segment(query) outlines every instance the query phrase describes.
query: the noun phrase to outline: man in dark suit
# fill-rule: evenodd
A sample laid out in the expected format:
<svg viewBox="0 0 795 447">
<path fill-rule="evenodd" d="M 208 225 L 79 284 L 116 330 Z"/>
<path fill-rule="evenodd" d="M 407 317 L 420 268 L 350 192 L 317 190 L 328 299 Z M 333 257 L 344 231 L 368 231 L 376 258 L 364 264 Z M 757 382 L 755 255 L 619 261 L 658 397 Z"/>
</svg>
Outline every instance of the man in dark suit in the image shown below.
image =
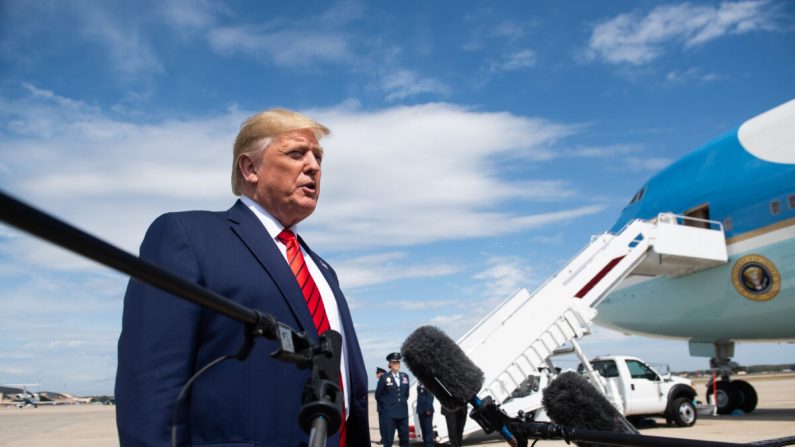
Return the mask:
<svg viewBox="0 0 795 447">
<path fill-rule="evenodd" d="M 447 427 L 450 447 L 461 447 L 463 440 L 463 433 L 467 419 L 467 409 L 466 407 L 456 410 L 449 410 L 443 406 L 440 412 L 445 416 Z"/>
<path fill-rule="evenodd" d="M 327 446 L 360 446 L 369 444 L 367 376 L 350 313 L 334 270 L 297 236 L 296 225 L 313 212 L 319 196 L 323 150 L 318 140 L 329 133 L 328 129 L 303 115 L 283 109 L 272 109 L 250 117 L 241 127 L 234 146 L 232 191 L 241 198 L 226 212 L 195 211 L 163 214 L 152 223 L 141 246 L 140 257 L 250 308 L 256 308 L 316 340 L 319 334 L 330 328 L 343 334 L 341 377 L 344 423 L 338 432 L 329 438 Z M 219 356 L 236 353 L 244 341 L 244 327 L 235 321 L 135 280 L 130 281 L 125 298 L 116 385 L 117 421 L 121 446 L 169 446 L 172 412 L 180 389 L 195 372 Z M 247 361 L 228 360 L 213 367 L 194 382 L 178 420 L 178 445 L 305 446 L 309 437 L 299 427 L 297 418 L 310 372 L 271 358 L 268 354 L 277 348 L 276 342 L 259 338 Z"/>
<path fill-rule="evenodd" d="M 416 411 L 418 415 L 420 427 L 424 445 L 426 447 L 433 447 L 434 443 L 433 419 L 434 409 L 433 403 L 434 401 L 434 397 L 426 387 L 419 381 L 417 383 L 417 400 Z"/>
<path fill-rule="evenodd" d="M 382 404 L 380 400 L 376 399 L 378 417 L 379 419 L 379 427 L 380 439 L 376 444 L 383 444 L 384 437 L 384 424 L 382 414 Z M 376 374 L 376 382 L 386 373 L 385 369 L 377 366 L 375 376 Z"/>
<path fill-rule="evenodd" d="M 384 446 L 391 447 L 393 442 L 396 428 L 398 433 L 400 447 L 407 447 L 409 442 L 408 425 L 408 409 L 407 404 L 410 388 L 408 375 L 400 371 L 401 356 L 398 351 L 387 355 L 390 370 L 379 379 L 375 393 L 376 401 L 382 405 L 382 420 L 384 424 L 384 430 L 382 431 Z"/>
</svg>

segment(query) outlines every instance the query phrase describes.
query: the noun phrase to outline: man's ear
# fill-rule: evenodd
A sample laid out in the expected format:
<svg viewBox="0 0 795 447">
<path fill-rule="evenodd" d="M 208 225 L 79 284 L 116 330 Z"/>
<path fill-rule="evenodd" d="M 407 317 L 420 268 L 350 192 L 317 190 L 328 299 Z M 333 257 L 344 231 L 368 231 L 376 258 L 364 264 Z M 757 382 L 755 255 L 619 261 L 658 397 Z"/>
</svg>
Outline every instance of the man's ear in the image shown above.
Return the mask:
<svg viewBox="0 0 795 447">
<path fill-rule="evenodd" d="M 238 162 L 238 168 L 244 180 L 248 183 L 256 183 L 258 179 L 258 175 L 256 171 L 257 166 L 250 156 L 246 154 L 244 154 L 239 157 Z"/>
</svg>

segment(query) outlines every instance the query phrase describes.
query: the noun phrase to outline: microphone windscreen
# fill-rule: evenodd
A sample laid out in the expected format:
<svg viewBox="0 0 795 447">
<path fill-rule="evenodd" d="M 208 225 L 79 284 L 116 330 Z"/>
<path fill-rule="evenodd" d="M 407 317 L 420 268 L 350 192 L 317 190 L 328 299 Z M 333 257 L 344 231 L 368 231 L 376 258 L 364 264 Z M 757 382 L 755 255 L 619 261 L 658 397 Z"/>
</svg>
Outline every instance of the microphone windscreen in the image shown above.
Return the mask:
<svg viewBox="0 0 795 447">
<path fill-rule="evenodd" d="M 561 425 L 580 429 L 635 434 L 639 433 L 609 401 L 589 382 L 579 374 L 571 371 L 560 375 L 550 383 L 543 393 L 542 404 L 547 414 L 553 422 Z M 576 443 L 580 446 L 588 446 L 596 444 Z"/>
<path fill-rule="evenodd" d="M 460 347 L 441 330 L 433 326 L 424 326 L 415 330 L 404 342 L 401 348 L 401 353 L 408 367 L 411 371 L 440 402 L 442 406 L 449 410 L 454 410 L 465 408 L 469 400 L 477 395 L 483 385 L 484 379 L 483 373 L 466 355 Z"/>
</svg>

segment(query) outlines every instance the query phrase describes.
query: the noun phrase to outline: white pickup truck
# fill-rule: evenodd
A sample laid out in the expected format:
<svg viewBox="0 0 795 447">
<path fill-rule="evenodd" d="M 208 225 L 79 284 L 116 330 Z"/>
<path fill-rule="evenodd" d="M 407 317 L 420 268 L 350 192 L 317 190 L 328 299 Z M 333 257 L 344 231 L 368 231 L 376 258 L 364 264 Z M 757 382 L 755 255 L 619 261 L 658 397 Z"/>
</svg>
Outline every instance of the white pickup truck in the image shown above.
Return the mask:
<svg viewBox="0 0 795 447">
<path fill-rule="evenodd" d="M 598 357 L 590 361 L 591 366 L 606 389 L 608 399 L 621 410 L 630 421 L 636 422 L 647 416 L 663 416 L 669 424 L 685 427 L 694 425 L 697 419 L 695 399 L 697 394 L 690 380 L 669 374 L 661 375 L 639 358 L 627 356 L 613 355 Z M 582 363 L 578 368 L 578 372 L 585 373 L 587 368 Z"/>
<path fill-rule="evenodd" d="M 690 380 L 669 374 L 660 374 L 637 357 L 612 355 L 598 357 L 588 362 L 594 372 L 593 376 L 600 382 L 608 400 L 633 423 L 638 424 L 644 417 L 663 416 L 669 424 L 685 427 L 694 425 L 697 419 L 695 401 L 697 393 Z M 536 421 L 550 421 L 542 406 L 543 389 L 560 373 L 560 369 L 550 363 L 550 368 L 541 368 L 541 374 L 528 376 L 502 403 L 501 408 L 510 415 L 516 415 L 520 411 L 533 414 Z M 440 442 L 449 440 L 445 420 L 441 414 L 438 399 L 434 403 L 436 410 L 434 418 L 434 429 Z M 419 420 L 415 410 L 416 400 L 416 381 L 411 388 L 409 401 L 412 418 L 410 426 L 411 437 L 418 436 L 419 429 L 415 432 L 414 427 L 419 427 Z M 479 432 L 480 428 L 474 420 L 468 417 L 464 431 L 464 436 Z M 577 370 L 588 378 L 587 368 L 581 363 Z M 577 357 L 584 363 L 588 360 L 580 350 Z"/>
</svg>

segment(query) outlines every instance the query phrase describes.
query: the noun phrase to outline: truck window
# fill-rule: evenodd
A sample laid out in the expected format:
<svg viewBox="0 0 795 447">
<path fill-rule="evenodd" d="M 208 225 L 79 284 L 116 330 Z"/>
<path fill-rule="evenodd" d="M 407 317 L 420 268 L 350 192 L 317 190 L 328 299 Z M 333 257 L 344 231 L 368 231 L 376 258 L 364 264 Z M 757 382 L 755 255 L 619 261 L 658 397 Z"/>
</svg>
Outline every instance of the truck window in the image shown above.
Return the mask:
<svg viewBox="0 0 795 447">
<path fill-rule="evenodd" d="M 607 378 L 618 377 L 618 370 L 614 360 L 601 360 L 592 362 L 592 368 L 599 373 L 602 377 Z M 580 367 L 584 370 L 584 368 Z"/>
<path fill-rule="evenodd" d="M 650 368 L 646 365 L 636 360 L 626 360 L 627 366 L 630 372 L 631 377 L 635 379 L 646 379 L 651 381 L 655 381 L 659 380 L 657 374 Z"/>
</svg>

